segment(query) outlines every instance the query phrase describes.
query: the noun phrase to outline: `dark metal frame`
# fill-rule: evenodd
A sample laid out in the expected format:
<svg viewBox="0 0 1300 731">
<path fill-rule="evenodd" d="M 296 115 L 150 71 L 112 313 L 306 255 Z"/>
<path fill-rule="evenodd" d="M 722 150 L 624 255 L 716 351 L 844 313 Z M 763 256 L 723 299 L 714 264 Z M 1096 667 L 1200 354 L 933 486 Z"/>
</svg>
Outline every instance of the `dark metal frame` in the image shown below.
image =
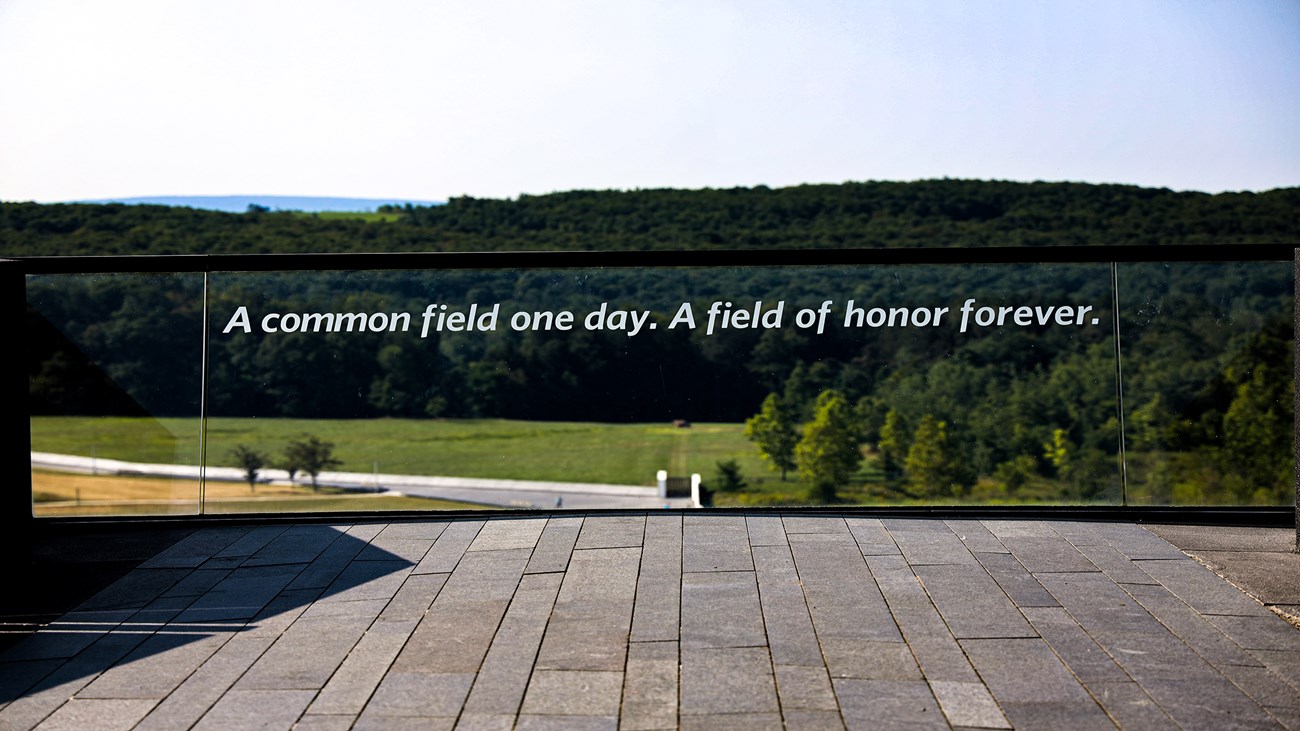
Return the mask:
<svg viewBox="0 0 1300 731">
<path fill-rule="evenodd" d="M 484 253 L 446 252 L 307 254 L 247 254 L 38 257 L 8 259 L 25 274 L 82 273 L 158 273 L 328 271 L 491 268 L 496 269 L 702 266 L 713 267 L 740 266 L 954 264 L 1010 264 L 1179 262 L 1293 261 L 1296 244 L 1240 244 L 1236 245 L 1025 247 L 869 249 L 633 251 L 488 252 Z"/>
</svg>

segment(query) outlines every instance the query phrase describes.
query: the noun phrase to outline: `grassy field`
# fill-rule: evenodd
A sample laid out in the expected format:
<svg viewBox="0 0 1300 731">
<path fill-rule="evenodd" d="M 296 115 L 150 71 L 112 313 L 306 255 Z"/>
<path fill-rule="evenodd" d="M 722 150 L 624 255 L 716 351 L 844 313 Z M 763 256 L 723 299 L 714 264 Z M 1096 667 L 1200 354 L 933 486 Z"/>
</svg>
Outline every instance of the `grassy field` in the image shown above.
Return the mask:
<svg viewBox="0 0 1300 731">
<path fill-rule="evenodd" d="M 34 470 L 32 476 L 35 513 L 41 516 L 127 514 L 197 514 L 199 486 L 196 481 L 130 476 L 83 475 Z M 317 493 L 303 486 L 261 485 L 252 493 L 244 483 L 210 482 L 206 486 L 204 513 L 294 512 L 400 510 L 484 509 L 479 505 L 449 501 L 386 495 L 376 495 L 324 488 Z"/>
<path fill-rule="evenodd" d="M 229 453 L 238 444 L 248 445 L 278 462 L 288 443 L 308 433 L 335 444 L 335 456 L 342 461 L 341 470 L 385 473 L 653 485 L 657 470 L 671 469 L 674 474 L 702 473 L 709 480 L 718 461 L 736 459 L 746 475 L 759 476 L 767 472 L 752 444 L 745 440 L 739 424 L 698 424 L 683 430 L 667 424 L 615 424 L 489 420 L 355 420 L 227 419 L 210 419 L 207 432 L 209 464 L 234 466 Z M 141 419 L 106 417 L 32 417 L 32 450 L 143 462 L 198 464 L 199 426 L 197 419 Z"/>
<path fill-rule="evenodd" d="M 700 472 L 707 483 L 714 477 L 717 462 L 736 459 L 752 488 L 745 496 L 755 504 L 799 504 L 803 494 L 796 482 L 782 483 L 768 470 L 738 424 L 698 424 L 680 429 L 667 424 L 615 424 L 489 420 L 350 420 L 235 419 L 209 419 L 207 434 L 209 464 L 235 467 L 229 452 L 242 443 L 279 462 L 288 443 L 308 433 L 333 443 L 343 471 L 452 476 L 643 485 L 654 485 L 657 470 L 666 469 L 677 476 Z M 32 450 L 147 463 L 199 464 L 199 420 L 102 417 L 32 417 Z M 197 483 L 185 480 L 75 475 L 34 471 L 33 482 L 38 514 L 194 513 L 197 502 Z M 207 487 L 206 512 L 236 512 L 467 508 L 476 506 L 415 498 L 361 496 L 286 486 L 260 486 L 253 497 L 245 484 L 211 482 Z M 735 504 L 739 496 L 720 496 L 719 504 Z"/>
<path fill-rule="evenodd" d="M 309 433 L 333 444 L 343 471 L 449 476 L 653 485 L 656 471 L 666 469 L 673 475 L 701 474 L 706 484 L 716 484 L 717 462 L 735 459 L 748 486 L 743 492 L 714 494 L 715 506 L 808 505 L 808 492 L 792 473 L 785 483 L 762 462 L 754 445 L 744 438 L 741 424 L 696 424 L 689 428 L 675 428 L 668 424 L 616 424 L 494 420 L 322 420 L 210 418 L 207 432 L 209 463 L 218 466 L 235 466 L 229 452 L 240 443 L 265 453 L 274 465 L 281 460 L 286 444 Z M 32 417 L 31 424 L 33 450 L 144 462 L 199 464 L 199 420 L 98 417 Z M 838 493 L 839 503 L 862 505 L 1013 504 L 1060 504 L 1068 501 L 1061 485 L 1043 479 L 1012 494 L 986 480 L 964 498 L 911 497 L 887 486 L 869 451 L 861 469 Z M 328 509 L 295 504 L 300 495 L 258 496 L 255 507 L 230 505 L 232 509 L 278 510 Z M 223 500 L 248 502 L 239 494 L 213 493 L 212 506 L 227 505 Z M 356 496 L 342 495 L 329 498 L 340 505 L 333 509 L 351 509 Z M 247 490 L 229 482 L 217 490 Z M 274 498 L 290 501 L 279 507 L 268 507 Z M 423 501 L 418 507 L 437 507 Z M 193 496 L 192 487 L 180 492 Z"/>
</svg>

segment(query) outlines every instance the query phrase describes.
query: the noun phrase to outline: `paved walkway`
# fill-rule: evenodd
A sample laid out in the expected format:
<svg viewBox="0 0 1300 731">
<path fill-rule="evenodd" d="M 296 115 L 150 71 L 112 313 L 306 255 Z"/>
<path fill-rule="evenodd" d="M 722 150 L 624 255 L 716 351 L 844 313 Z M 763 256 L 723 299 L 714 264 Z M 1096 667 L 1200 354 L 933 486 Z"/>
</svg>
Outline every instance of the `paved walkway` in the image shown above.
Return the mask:
<svg viewBox="0 0 1300 731">
<path fill-rule="evenodd" d="M 761 729 L 884 728 L 1157 729 L 1300 728 L 1300 632 L 1147 529 L 1128 524 L 663 513 L 359 524 L 203 528 L 188 535 L 44 630 L 0 654 L 0 729 Z"/>
</svg>

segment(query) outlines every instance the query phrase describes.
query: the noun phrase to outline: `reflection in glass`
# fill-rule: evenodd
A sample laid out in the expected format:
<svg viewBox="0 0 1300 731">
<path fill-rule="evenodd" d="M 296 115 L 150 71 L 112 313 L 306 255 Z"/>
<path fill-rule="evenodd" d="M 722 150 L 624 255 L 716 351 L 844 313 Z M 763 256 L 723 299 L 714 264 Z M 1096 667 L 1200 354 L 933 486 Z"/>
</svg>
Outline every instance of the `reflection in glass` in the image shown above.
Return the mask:
<svg viewBox="0 0 1300 731">
<path fill-rule="evenodd" d="M 1289 263 L 1212 263 L 1128 264 L 1119 267 L 1124 376 L 1125 434 L 1131 502 L 1138 504 L 1183 505 L 1283 505 L 1293 501 L 1293 274 Z"/>
<path fill-rule="evenodd" d="M 27 343 L 32 450 L 33 509 L 37 515 L 96 515 L 194 513 L 199 511 L 200 414 L 202 351 L 202 275 L 45 275 L 28 277 Z"/>
</svg>

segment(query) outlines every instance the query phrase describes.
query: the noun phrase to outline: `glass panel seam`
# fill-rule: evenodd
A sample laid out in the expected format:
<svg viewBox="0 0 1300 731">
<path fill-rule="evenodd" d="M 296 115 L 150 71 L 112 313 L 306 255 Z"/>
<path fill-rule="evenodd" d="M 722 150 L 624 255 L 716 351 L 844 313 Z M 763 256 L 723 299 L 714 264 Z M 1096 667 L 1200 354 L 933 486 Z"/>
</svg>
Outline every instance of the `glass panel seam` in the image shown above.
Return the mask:
<svg viewBox="0 0 1300 731">
<path fill-rule="evenodd" d="M 1128 483 L 1125 424 L 1124 411 L 1122 356 L 1120 325 L 1120 311 L 1117 262 L 1111 262 L 1111 281 L 1116 377 L 1116 400 L 1118 423 L 1118 448 L 1119 452 L 1122 507 L 1128 507 L 1127 493 Z"/>
</svg>

